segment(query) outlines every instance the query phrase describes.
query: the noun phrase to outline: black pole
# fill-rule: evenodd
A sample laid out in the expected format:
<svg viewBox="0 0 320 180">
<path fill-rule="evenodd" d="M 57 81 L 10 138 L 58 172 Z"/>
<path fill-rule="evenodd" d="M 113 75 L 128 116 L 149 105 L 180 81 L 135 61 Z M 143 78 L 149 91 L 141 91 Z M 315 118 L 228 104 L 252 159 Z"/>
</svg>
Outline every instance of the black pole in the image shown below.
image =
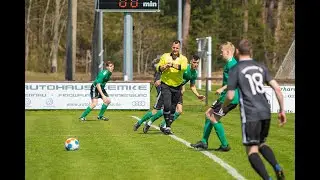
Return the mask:
<svg viewBox="0 0 320 180">
<path fill-rule="evenodd" d="M 75 77 L 75 73 L 76 53 L 76 32 L 77 28 L 76 24 L 77 20 L 77 0 L 68 0 L 68 12 L 67 39 L 67 47 L 66 62 L 65 79 L 69 81 L 73 81 Z"/>
<path fill-rule="evenodd" d="M 98 53 L 99 55 L 98 48 L 98 31 L 99 17 L 99 13 L 96 11 L 95 10 L 94 23 L 93 33 L 92 40 L 92 54 L 91 71 L 91 80 L 94 80 L 96 77 L 98 73 L 98 68 L 99 58 Z"/>
</svg>

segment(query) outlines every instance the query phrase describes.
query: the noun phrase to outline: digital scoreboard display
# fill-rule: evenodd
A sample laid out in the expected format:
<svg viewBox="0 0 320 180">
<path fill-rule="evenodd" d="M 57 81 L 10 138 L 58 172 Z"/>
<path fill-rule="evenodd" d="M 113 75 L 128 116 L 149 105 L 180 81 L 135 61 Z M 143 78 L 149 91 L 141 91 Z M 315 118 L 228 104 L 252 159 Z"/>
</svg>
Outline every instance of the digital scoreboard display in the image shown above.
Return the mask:
<svg viewBox="0 0 320 180">
<path fill-rule="evenodd" d="M 96 5 L 96 10 L 99 10 L 105 12 L 159 12 L 159 0 L 97 0 L 98 2 L 97 7 Z"/>
</svg>

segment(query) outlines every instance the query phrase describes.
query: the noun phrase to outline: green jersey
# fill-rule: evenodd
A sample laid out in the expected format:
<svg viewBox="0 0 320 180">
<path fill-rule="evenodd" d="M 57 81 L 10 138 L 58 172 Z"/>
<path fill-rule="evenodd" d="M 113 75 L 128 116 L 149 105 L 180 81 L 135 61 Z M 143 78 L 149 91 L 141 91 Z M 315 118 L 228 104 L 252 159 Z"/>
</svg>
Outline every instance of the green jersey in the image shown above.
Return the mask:
<svg viewBox="0 0 320 180">
<path fill-rule="evenodd" d="M 112 74 L 113 73 L 109 71 L 105 69 L 105 70 L 100 71 L 98 74 L 98 75 L 94 81 L 93 84 L 95 86 L 99 83 L 102 89 L 104 88 L 106 83 L 109 81 Z"/>
<path fill-rule="evenodd" d="M 189 64 L 188 63 L 186 71 L 183 74 L 183 80 L 182 85 L 185 85 L 189 80 L 190 82 L 190 84 L 195 84 L 195 82 L 198 76 L 198 74 L 197 70 L 193 69 L 191 69 L 191 65 Z"/>
<path fill-rule="evenodd" d="M 233 56 L 232 58 L 228 60 L 228 61 L 223 68 L 223 81 L 222 86 L 224 86 L 228 84 L 228 80 L 229 76 L 228 74 L 230 69 L 236 65 L 237 63 L 236 59 Z M 239 92 L 238 87 L 235 91 L 235 95 L 232 101 L 231 100 L 231 104 L 238 104 L 239 102 Z M 227 90 L 226 88 L 220 95 L 220 98 L 219 96 L 218 101 L 223 102 L 224 102 L 226 96 Z"/>
</svg>

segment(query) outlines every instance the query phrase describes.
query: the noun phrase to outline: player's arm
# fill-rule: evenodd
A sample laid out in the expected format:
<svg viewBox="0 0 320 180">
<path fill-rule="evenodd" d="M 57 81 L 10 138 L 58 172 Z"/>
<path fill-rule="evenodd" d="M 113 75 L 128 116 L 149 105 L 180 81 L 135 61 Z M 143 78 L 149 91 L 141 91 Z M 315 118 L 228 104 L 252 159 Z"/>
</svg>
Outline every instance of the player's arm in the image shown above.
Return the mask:
<svg viewBox="0 0 320 180">
<path fill-rule="evenodd" d="M 230 90 L 230 89 L 227 91 L 226 98 L 222 107 L 223 108 L 229 105 L 233 98 L 234 98 L 235 94 L 235 90 Z"/>
<path fill-rule="evenodd" d="M 155 81 L 160 80 L 161 74 L 161 72 L 157 72 L 159 71 L 155 72 L 154 78 L 154 82 L 157 82 Z"/>
<path fill-rule="evenodd" d="M 227 89 L 227 85 L 225 85 L 220 88 L 216 90 L 216 94 L 219 95 L 225 90 Z"/>
<path fill-rule="evenodd" d="M 165 55 L 162 55 L 160 58 L 160 60 L 158 64 L 156 69 L 158 72 L 162 72 L 171 67 L 166 63 L 165 59 Z"/>
<path fill-rule="evenodd" d="M 284 104 L 283 95 L 281 91 L 281 89 L 279 85 L 276 80 L 271 80 L 268 84 L 270 85 L 275 92 L 280 108 L 280 112 L 284 112 Z"/>
<path fill-rule="evenodd" d="M 101 84 L 103 81 L 104 77 L 107 73 L 107 71 L 103 71 L 105 72 L 101 72 L 98 74 L 97 81 L 97 85 L 96 86 L 98 91 L 101 95 L 103 98 L 105 96 L 102 91 Z"/>
<path fill-rule="evenodd" d="M 190 88 L 194 94 L 196 96 L 197 96 L 198 99 L 203 100 L 206 98 L 204 95 L 200 95 L 197 90 L 195 84 L 195 79 L 191 80 L 190 81 Z"/>
<path fill-rule="evenodd" d="M 161 82 L 160 77 L 161 79 L 161 72 L 159 72 L 157 71 L 155 75 L 154 85 L 157 87 L 159 86 Z"/>
<path fill-rule="evenodd" d="M 278 116 L 279 121 L 279 125 L 282 126 L 287 122 L 284 107 L 284 101 L 283 94 L 279 85 L 276 80 L 273 79 L 270 75 L 267 69 L 264 66 L 264 71 L 265 79 L 267 83 L 274 91 L 280 107 L 280 110 Z"/>
<path fill-rule="evenodd" d="M 282 126 L 286 123 L 286 120 L 287 122 L 284 108 L 284 100 L 283 95 L 281 91 L 281 89 L 277 82 L 275 81 L 277 80 L 272 80 L 267 83 L 272 87 L 272 89 L 275 91 L 276 97 L 278 101 L 280 108 L 279 115 L 278 113 L 279 125 Z"/>
<path fill-rule="evenodd" d="M 230 70 L 228 74 L 229 75 L 227 87 L 227 92 L 225 100 L 222 106 L 222 110 L 223 109 L 228 106 L 231 102 L 235 95 L 235 90 L 237 87 L 237 81 L 238 83 L 236 68 L 234 68 Z"/>
</svg>

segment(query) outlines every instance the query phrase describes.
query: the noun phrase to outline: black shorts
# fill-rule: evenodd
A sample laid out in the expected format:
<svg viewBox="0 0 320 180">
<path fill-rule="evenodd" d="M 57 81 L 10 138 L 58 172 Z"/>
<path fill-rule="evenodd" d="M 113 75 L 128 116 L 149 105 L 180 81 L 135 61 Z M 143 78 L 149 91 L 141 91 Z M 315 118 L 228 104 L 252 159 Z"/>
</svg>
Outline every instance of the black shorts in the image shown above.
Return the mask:
<svg viewBox="0 0 320 180">
<path fill-rule="evenodd" d="M 157 96 L 154 106 L 154 110 L 155 109 L 159 110 L 163 108 L 164 104 L 163 96 L 162 95 L 161 91 L 160 91 Z"/>
<path fill-rule="evenodd" d="M 168 85 L 163 82 L 161 82 L 161 96 L 163 96 L 163 110 L 165 115 L 168 112 L 172 114 L 176 111 L 176 107 L 180 99 L 181 95 L 181 93 L 182 85 L 176 86 L 178 87 L 170 86 Z"/>
<path fill-rule="evenodd" d="M 242 135 L 243 145 L 247 146 L 256 145 L 260 145 L 260 144 L 265 142 L 268 135 L 269 130 L 270 126 L 270 119 L 266 119 L 266 120 L 253 121 L 249 121 L 242 123 Z"/>
<path fill-rule="evenodd" d="M 90 95 L 91 99 L 93 99 L 102 98 L 102 97 L 97 88 L 97 87 L 92 84 L 90 90 Z M 104 88 L 102 88 L 102 90 L 103 94 L 107 97 L 109 97 L 107 92 L 106 92 Z"/>
<path fill-rule="evenodd" d="M 219 111 L 221 110 L 222 106 L 223 103 L 219 101 L 215 101 L 215 103 L 214 101 L 211 107 L 214 111 L 214 114 L 219 115 L 220 113 Z M 225 115 L 230 111 L 234 109 L 235 107 L 236 109 L 237 104 L 229 104 L 226 108 L 224 112 L 223 111 L 224 115 Z"/>
</svg>

